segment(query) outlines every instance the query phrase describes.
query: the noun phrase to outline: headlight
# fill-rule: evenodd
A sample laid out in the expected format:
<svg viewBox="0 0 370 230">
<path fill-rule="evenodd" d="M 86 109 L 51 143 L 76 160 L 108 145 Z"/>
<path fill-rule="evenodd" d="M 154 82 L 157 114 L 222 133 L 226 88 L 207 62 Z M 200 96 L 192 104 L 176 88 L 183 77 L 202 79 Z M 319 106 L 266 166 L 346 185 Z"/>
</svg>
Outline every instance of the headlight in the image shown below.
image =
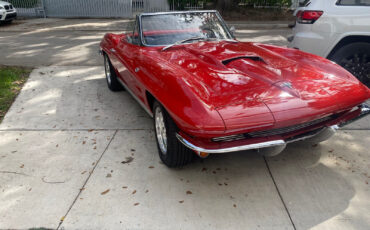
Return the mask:
<svg viewBox="0 0 370 230">
<path fill-rule="evenodd" d="M 0 6 L 0 9 L 4 9 L 4 7 L 2 6 Z"/>
</svg>

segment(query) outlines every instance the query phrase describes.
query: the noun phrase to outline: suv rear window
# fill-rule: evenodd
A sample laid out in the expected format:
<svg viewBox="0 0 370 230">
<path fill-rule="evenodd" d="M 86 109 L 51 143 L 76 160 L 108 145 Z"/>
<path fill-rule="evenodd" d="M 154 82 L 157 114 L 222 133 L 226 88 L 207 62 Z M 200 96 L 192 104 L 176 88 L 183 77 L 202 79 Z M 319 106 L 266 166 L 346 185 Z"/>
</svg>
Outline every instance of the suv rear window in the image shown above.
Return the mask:
<svg viewBox="0 0 370 230">
<path fill-rule="evenodd" d="M 352 6 L 370 6 L 370 0 L 338 0 L 337 5 Z"/>
</svg>

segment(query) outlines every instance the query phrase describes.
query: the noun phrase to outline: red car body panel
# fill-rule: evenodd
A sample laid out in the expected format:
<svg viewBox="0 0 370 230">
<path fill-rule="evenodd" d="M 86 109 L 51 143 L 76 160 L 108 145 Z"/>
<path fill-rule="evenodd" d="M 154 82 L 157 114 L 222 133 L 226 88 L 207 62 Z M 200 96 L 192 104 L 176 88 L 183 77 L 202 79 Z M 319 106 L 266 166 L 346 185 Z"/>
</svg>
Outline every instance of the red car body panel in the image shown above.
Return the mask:
<svg viewBox="0 0 370 230">
<path fill-rule="evenodd" d="M 367 100 L 370 96 L 370 90 L 344 69 L 329 60 L 293 49 L 255 43 L 222 41 L 214 42 L 200 42 L 175 46 L 162 52 L 162 47 L 149 47 L 134 45 L 127 42 L 125 35 L 106 34 L 101 43 L 101 50 L 108 55 L 120 79 L 147 108 L 151 110 L 147 95 L 150 94 L 164 106 L 183 134 L 195 138 L 204 139 L 222 136 L 290 126 L 337 114 L 344 113 Z"/>
</svg>

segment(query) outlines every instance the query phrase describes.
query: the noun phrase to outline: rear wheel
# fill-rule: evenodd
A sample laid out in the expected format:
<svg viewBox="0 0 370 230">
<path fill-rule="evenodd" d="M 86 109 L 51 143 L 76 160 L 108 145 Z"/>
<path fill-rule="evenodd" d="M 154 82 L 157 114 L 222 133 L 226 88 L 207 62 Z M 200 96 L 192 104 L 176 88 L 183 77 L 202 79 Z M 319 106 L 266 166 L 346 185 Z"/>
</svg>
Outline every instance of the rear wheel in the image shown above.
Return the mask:
<svg viewBox="0 0 370 230">
<path fill-rule="evenodd" d="M 178 130 L 176 125 L 169 115 L 165 110 L 158 102 L 154 102 L 153 108 L 154 116 L 154 126 L 158 149 L 160 158 L 165 165 L 169 167 L 180 167 L 185 165 L 191 162 L 194 156 L 194 152 L 186 147 L 177 139 L 176 134 Z"/>
<path fill-rule="evenodd" d="M 116 73 L 109 59 L 108 55 L 104 54 L 104 62 L 106 79 L 108 87 L 111 91 L 119 91 L 123 90 L 123 86 L 118 81 Z"/>
<path fill-rule="evenodd" d="M 334 53 L 330 59 L 343 67 L 350 72 L 356 77 L 364 84 L 368 87 L 370 87 L 370 43 L 362 42 L 357 42 L 359 43 L 354 43 L 346 45 L 342 47 Z"/>
</svg>

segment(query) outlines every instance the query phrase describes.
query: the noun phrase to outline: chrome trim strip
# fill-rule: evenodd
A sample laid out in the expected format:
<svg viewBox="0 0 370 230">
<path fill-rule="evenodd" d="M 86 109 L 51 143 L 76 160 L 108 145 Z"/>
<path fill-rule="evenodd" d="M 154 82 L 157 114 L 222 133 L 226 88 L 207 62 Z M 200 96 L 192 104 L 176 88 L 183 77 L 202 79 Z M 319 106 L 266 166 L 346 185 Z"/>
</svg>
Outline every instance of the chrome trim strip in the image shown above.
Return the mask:
<svg viewBox="0 0 370 230">
<path fill-rule="evenodd" d="M 253 144 L 239 146 L 219 149 L 205 149 L 201 147 L 196 146 L 188 141 L 178 133 L 176 135 L 179 141 L 187 147 L 195 151 L 199 152 L 210 153 L 208 154 L 215 153 L 224 153 L 240 151 L 247 150 L 257 149 L 271 147 L 284 145 L 295 142 L 304 140 L 309 139 L 324 133 L 324 131 L 329 133 L 331 134 L 330 136 L 334 134 L 339 127 L 336 125 L 332 125 L 334 126 L 327 127 L 313 134 L 312 134 L 287 141 L 281 140 L 269 141 Z"/>
<path fill-rule="evenodd" d="M 176 136 L 180 142 L 186 146 L 187 147 L 195 151 L 199 152 L 210 153 L 214 154 L 217 153 L 223 153 L 234 152 L 239 151 L 256 149 L 270 147 L 284 145 L 286 144 L 285 141 L 281 140 L 270 141 L 254 144 L 245 145 L 233 147 L 218 149 L 205 149 L 194 145 L 188 141 L 179 134 L 177 132 Z"/>
<path fill-rule="evenodd" d="M 359 109 L 361 109 L 361 112 L 359 116 L 345 122 L 340 124 L 339 125 L 340 128 L 356 121 L 366 116 L 370 115 L 370 107 L 366 104 L 364 103 L 359 106 Z"/>
<path fill-rule="evenodd" d="M 151 118 L 153 118 L 153 114 L 140 99 L 134 95 L 134 94 L 124 83 L 118 76 L 117 78 L 120 83 L 126 90 L 126 91 L 130 93 L 131 95 L 140 105 L 148 114 Z"/>
</svg>

